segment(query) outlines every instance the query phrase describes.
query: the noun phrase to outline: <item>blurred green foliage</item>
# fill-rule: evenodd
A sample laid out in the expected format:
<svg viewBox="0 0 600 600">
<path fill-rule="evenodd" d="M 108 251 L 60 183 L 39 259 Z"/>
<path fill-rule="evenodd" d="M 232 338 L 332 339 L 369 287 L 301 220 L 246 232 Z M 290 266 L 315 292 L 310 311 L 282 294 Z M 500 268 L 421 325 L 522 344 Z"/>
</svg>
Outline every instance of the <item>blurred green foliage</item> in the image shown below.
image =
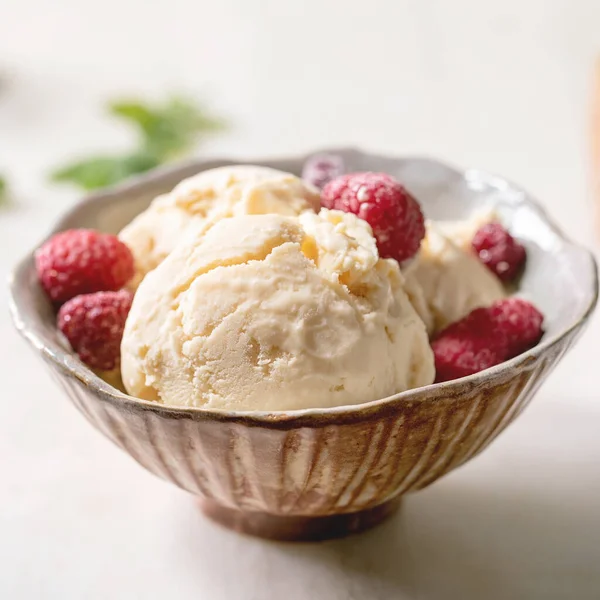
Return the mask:
<svg viewBox="0 0 600 600">
<path fill-rule="evenodd" d="M 54 181 L 74 184 L 86 190 L 92 190 L 116 184 L 130 176 L 147 171 L 159 165 L 185 155 L 204 137 L 222 131 L 226 126 L 223 120 L 210 114 L 206 109 L 191 101 L 180 97 L 172 97 L 163 104 L 153 105 L 137 100 L 126 100 L 111 102 L 108 106 L 109 114 L 124 120 L 138 131 L 138 141 L 137 148 L 131 152 L 112 156 L 102 155 L 86 158 L 56 170 L 51 176 Z"/>
<path fill-rule="evenodd" d="M 5 205 L 8 201 L 8 187 L 6 179 L 1 176 L 0 177 L 0 205 Z"/>
<path fill-rule="evenodd" d="M 84 159 L 57 170 L 52 175 L 52 179 L 57 182 L 72 183 L 88 191 L 113 185 L 133 175 L 144 172 L 160 164 L 156 158 L 142 153 L 134 153 L 129 155 L 109 156 L 101 156 Z"/>
</svg>

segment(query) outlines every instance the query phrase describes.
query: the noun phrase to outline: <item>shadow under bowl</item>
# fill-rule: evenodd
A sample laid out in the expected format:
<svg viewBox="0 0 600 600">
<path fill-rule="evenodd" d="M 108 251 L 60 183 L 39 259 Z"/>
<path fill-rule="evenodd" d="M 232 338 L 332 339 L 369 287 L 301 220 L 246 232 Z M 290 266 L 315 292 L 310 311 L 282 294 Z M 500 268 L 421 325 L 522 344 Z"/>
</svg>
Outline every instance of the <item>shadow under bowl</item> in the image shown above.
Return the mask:
<svg viewBox="0 0 600 600">
<path fill-rule="evenodd" d="M 171 407 L 136 399 L 113 388 L 90 371 L 63 345 L 55 327 L 55 313 L 38 285 L 32 253 L 17 266 L 11 278 L 11 310 L 16 327 L 40 354 L 53 376 L 83 415 L 97 428 L 149 471 L 198 496 L 203 510 L 214 519 L 237 530 L 274 539 L 319 539 L 346 535 L 377 524 L 395 511 L 403 494 L 423 488 L 482 451 L 522 411 L 546 377 L 579 336 L 597 303 L 598 283 L 595 261 L 591 253 L 567 240 L 525 191 L 505 180 L 476 170 L 458 171 L 433 160 L 383 157 L 352 150 L 331 150 L 343 156 L 350 171 L 386 171 L 399 179 L 420 201 L 428 218 L 456 220 L 468 217 L 475 210 L 493 206 L 510 229 L 527 247 L 528 261 L 518 290 L 538 305 L 545 315 L 545 336 L 538 346 L 510 361 L 467 378 L 419 388 L 363 405 L 282 412 L 233 412 Z M 54 231 L 83 226 L 116 233 L 159 194 L 169 190 L 182 179 L 200 171 L 241 161 L 200 161 L 174 169 L 154 171 L 120 187 L 87 197 L 59 221 Z M 252 162 L 300 174 L 305 157 Z"/>
</svg>

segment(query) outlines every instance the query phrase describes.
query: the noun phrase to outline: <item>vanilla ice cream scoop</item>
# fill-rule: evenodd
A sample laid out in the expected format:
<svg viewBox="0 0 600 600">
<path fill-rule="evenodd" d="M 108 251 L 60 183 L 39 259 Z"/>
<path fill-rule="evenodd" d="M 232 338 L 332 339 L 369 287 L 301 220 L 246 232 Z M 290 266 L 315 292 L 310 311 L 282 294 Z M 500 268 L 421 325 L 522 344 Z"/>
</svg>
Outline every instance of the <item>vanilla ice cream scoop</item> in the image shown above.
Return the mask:
<svg viewBox="0 0 600 600">
<path fill-rule="evenodd" d="M 426 226 L 426 236 L 414 261 L 403 269 L 406 280 L 405 288 L 413 305 L 426 326 L 430 335 L 459 320 L 476 308 L 487 306 L 504 297 L 506 293 L 499 279 L 468 249 L 450 239 L 436 223 L 428 222 Z"/>
<path fill-rule="evenodd" d="M 318 190 L 294 175 L 265 167 L 242 165 L 212 169 L 202 172 L 179 183 L 170 193 L 157 197 L 148 208 L 123 229 L 119 236 L 131 249 L 135 259 L 136 273 L 132 285 L 134 289 L 146 274 L 160 264 L 181 240 L 200 231 L 205 231 L 221 219 L 238 215 L 274 213 L 284 215 L 298 215 L 306 210 L 319 211 L 320 199 Z"/>
<path fill-rule="evenodd" d="M 475 211 L 468 219 L 458 220 L 435 221 L 435 226 L 442 234 L 451 239 L 455 245 L 464 250 L 470 250 L 472 246 L 472 241 L 477 231 L 485 225 L 498 220 L 498 215 L 495 209 L 488 207 Z"/>
<path fill-rule="evenodd" d="M 352 214 L 323 210 L 318 214 L 308 212 L 294 218 L 279 215 L 245 216 L 226 219 L 178 246 L 140 285 L 127 320 L 122 343 L 122 377 L 127 391 L 134 396 L 171 405 L 233 410 L 287 410 L 355 404 L 377 399 L 434 381 L 434 363 L 425 328 L 403 289 L 403 277 L 395 260 L 380 260 L 369 225 Z"/>
</svg>

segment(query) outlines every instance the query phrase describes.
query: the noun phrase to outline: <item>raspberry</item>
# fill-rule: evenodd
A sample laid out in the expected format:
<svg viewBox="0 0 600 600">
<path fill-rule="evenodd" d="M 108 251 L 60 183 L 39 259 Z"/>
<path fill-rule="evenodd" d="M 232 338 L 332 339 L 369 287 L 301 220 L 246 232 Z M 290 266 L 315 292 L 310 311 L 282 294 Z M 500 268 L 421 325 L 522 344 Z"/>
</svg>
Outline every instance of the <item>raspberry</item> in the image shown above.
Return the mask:
<svg viewBox="0 0 600 600">
<path fill-rule="evenodd" d="M 319 154 L 311 157 L 304 163 L 302 174 L 302 178 L 320 189 L 321 189 L 331 180 L 341 175 L 345 172 L 345 167 L 343 159 L 341 156 L 330 154 Z"/>
<path fill-rule="evenodd" d="M 387 174 L 366 172 L 349 174 L 338 177 L 327 184 L 322 192 L 322 204 L 327 208 L 351 212 L 369 223 L 376 238 L 380 255 L 384 258 L 393 258 L 400 262 L 405 261 L 415 255 L 425 234 L 424 218 L 418 203 L 401 184 Z"/>
<path fill-rule="evenodd" d="M 436 382 L 445 381 L 469 375 L 498 364 L 523 352 L 537 344 L 542 336 L 543 316 L 531 303 L 518 298 L 508 298 L 498 301 L 489 307 L 475 309 L 464 318 L 443 330 L 432 343 L 436 369 Z"/>
<path fill-rule="evenodd" d="M 122 290 L 115 292 L 99 292 L 81 295 L 71 299 L 60 308 L 57 319 L 59 328 L 82 361 L 91 367 L 102 370 L 110 370 L 120 365 L 120 345 L 127 316 L 131 307 L 133 297 L 132 293 L 126 290 Z"/>
<path fill-rule="evenodd" d="M 495 303 L 489 309 L 491 316 L 499 331 L 503 334 L 509 357 L 515 356 L 537 344 L 542 336 L 543 315 L 535 306 L 523 299 L 515 297 L 510 297 Z"/>
<path fill-rule="evenodd" d="M 101 291 L 114 291 L 124 286 L 134 274 L 134 260 L 129 248 L 115 236 L 85 229 L 76 229 L 62 232 L 54 236 L 38 249 L 35 258 L 38 276 L 44 290 L 55 304 L 61 304 L 77 295 Z"/>
<path fill-rule="evenodd" d="M 468 337 L 463 338 L 451 336 L 443 336 L 432 342 L 432 348 L 434 353 L 436 373 L 436 382 L 442 382 L 467 376 L 501 363 L 504 359 L 495 349 L 486 347 L 482 342 Z"/>
<path fill-rule="evenodd" d="M 472 241 L 473 248 L 483 263 L 503 281 L 507 282 L 513 280 L 520 270 L 526 259 L 526 250 L 518 241 L 514 239 L 506 229 L 499 223 L 488 223 L 477 231 Z"/>
</svg>

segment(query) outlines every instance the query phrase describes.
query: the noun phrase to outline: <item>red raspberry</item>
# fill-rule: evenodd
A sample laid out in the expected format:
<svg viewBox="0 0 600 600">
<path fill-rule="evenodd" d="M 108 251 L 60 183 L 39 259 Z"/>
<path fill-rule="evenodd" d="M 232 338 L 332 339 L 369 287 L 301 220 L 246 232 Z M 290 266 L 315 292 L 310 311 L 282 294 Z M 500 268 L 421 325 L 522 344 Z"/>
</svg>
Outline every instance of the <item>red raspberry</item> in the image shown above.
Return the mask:
<svg viewBox="0 0 600 600">
<path fill-rule="evenodd" d="M 85 229 L 76 229 L 62 232 L 54 236 L 38 249 L 35 257 L 37 272 L 42 286 L 52 301 L 56 304 L 60 304 L 78 295 L 100 291 L 112 291 L 120 289 L 130 280 L 134 273 L 134 261 L 131 250 L 115 236 Z"/>
<path fill-rule="evenodd" d="M 506 229 L 499 223 L 488 223 L 477 231 L 472 241 L 472 246 L 482 262 L 503 281 L 507 282 L 512 280 L 516 276 L 526 260 L 526 250 L 518 241 L 514 239 Z"/>
<path fill-rule="evenodd" d="M 509 298 L 498 301 L 489 307 L 475 309 L 464 318 L 443 330 L 432 343 L 436 369 L 436 382 L 445 381 L 469 375 L 498 364 L 515 356 L 534 346 L 541 339 L 543 316 L 535 307 L 526 301 L 518 298 Z"/>
<path fill-rule="evenodd" d="M 431 343 L 434 354 L 436 371 L 436 382 L 442 382 L 467 376 L 501 363 L 504 359 L 498 352 L 491 348 L 486 347 L 480 340 L 477 341 L 469 337 L 462 338 L 451 336 L 443 336 Z"/>
<path fill-rule="evenodd" d="M 322 191 L 321 202 L 326 208 L 335 209 L 353 213 L 369 223 L 376 238 L 380 255 L 384 258 L 393 258 L 400 262 L 407 260 L 416 254 L 425 235 L 424 218 L 418 203 L 401 184 L 387 174 L 366 172 L 343 175 L 329 182 Z"/>
<path fill-rule="evenodd" d="M 122 290 L 115 292 L 98 292 L 90 294 L 80 295 L 66 302 L 60 309 L 58 315 L 58 327 L 83 362 L 94 368 L 102 370 L 110 370 L 120 365 L 120 345 L 127 316 L 131 307 L 133 295 L 130 291 Z"/>
<path fill-rule="evenodd" d="M 322 189 L 328 182 L 344 173 L 345 169 L 344 161 L 341 156 L 332 154 L 319 154 L 311 156 L 305 163 L 302 172 L 302 178 L 316 186 L 317 188 Z"/>
<path fill-rule="evenodd" d="M 509 357 L 515 356 L 536 345 L 542 337 L 543 314 L 535 306 L 523 299 L 516 297 L 510 297 L 495 303 L 489 309 L 490 314 L 497 328 L 504 336 Z"/>
</svg>

